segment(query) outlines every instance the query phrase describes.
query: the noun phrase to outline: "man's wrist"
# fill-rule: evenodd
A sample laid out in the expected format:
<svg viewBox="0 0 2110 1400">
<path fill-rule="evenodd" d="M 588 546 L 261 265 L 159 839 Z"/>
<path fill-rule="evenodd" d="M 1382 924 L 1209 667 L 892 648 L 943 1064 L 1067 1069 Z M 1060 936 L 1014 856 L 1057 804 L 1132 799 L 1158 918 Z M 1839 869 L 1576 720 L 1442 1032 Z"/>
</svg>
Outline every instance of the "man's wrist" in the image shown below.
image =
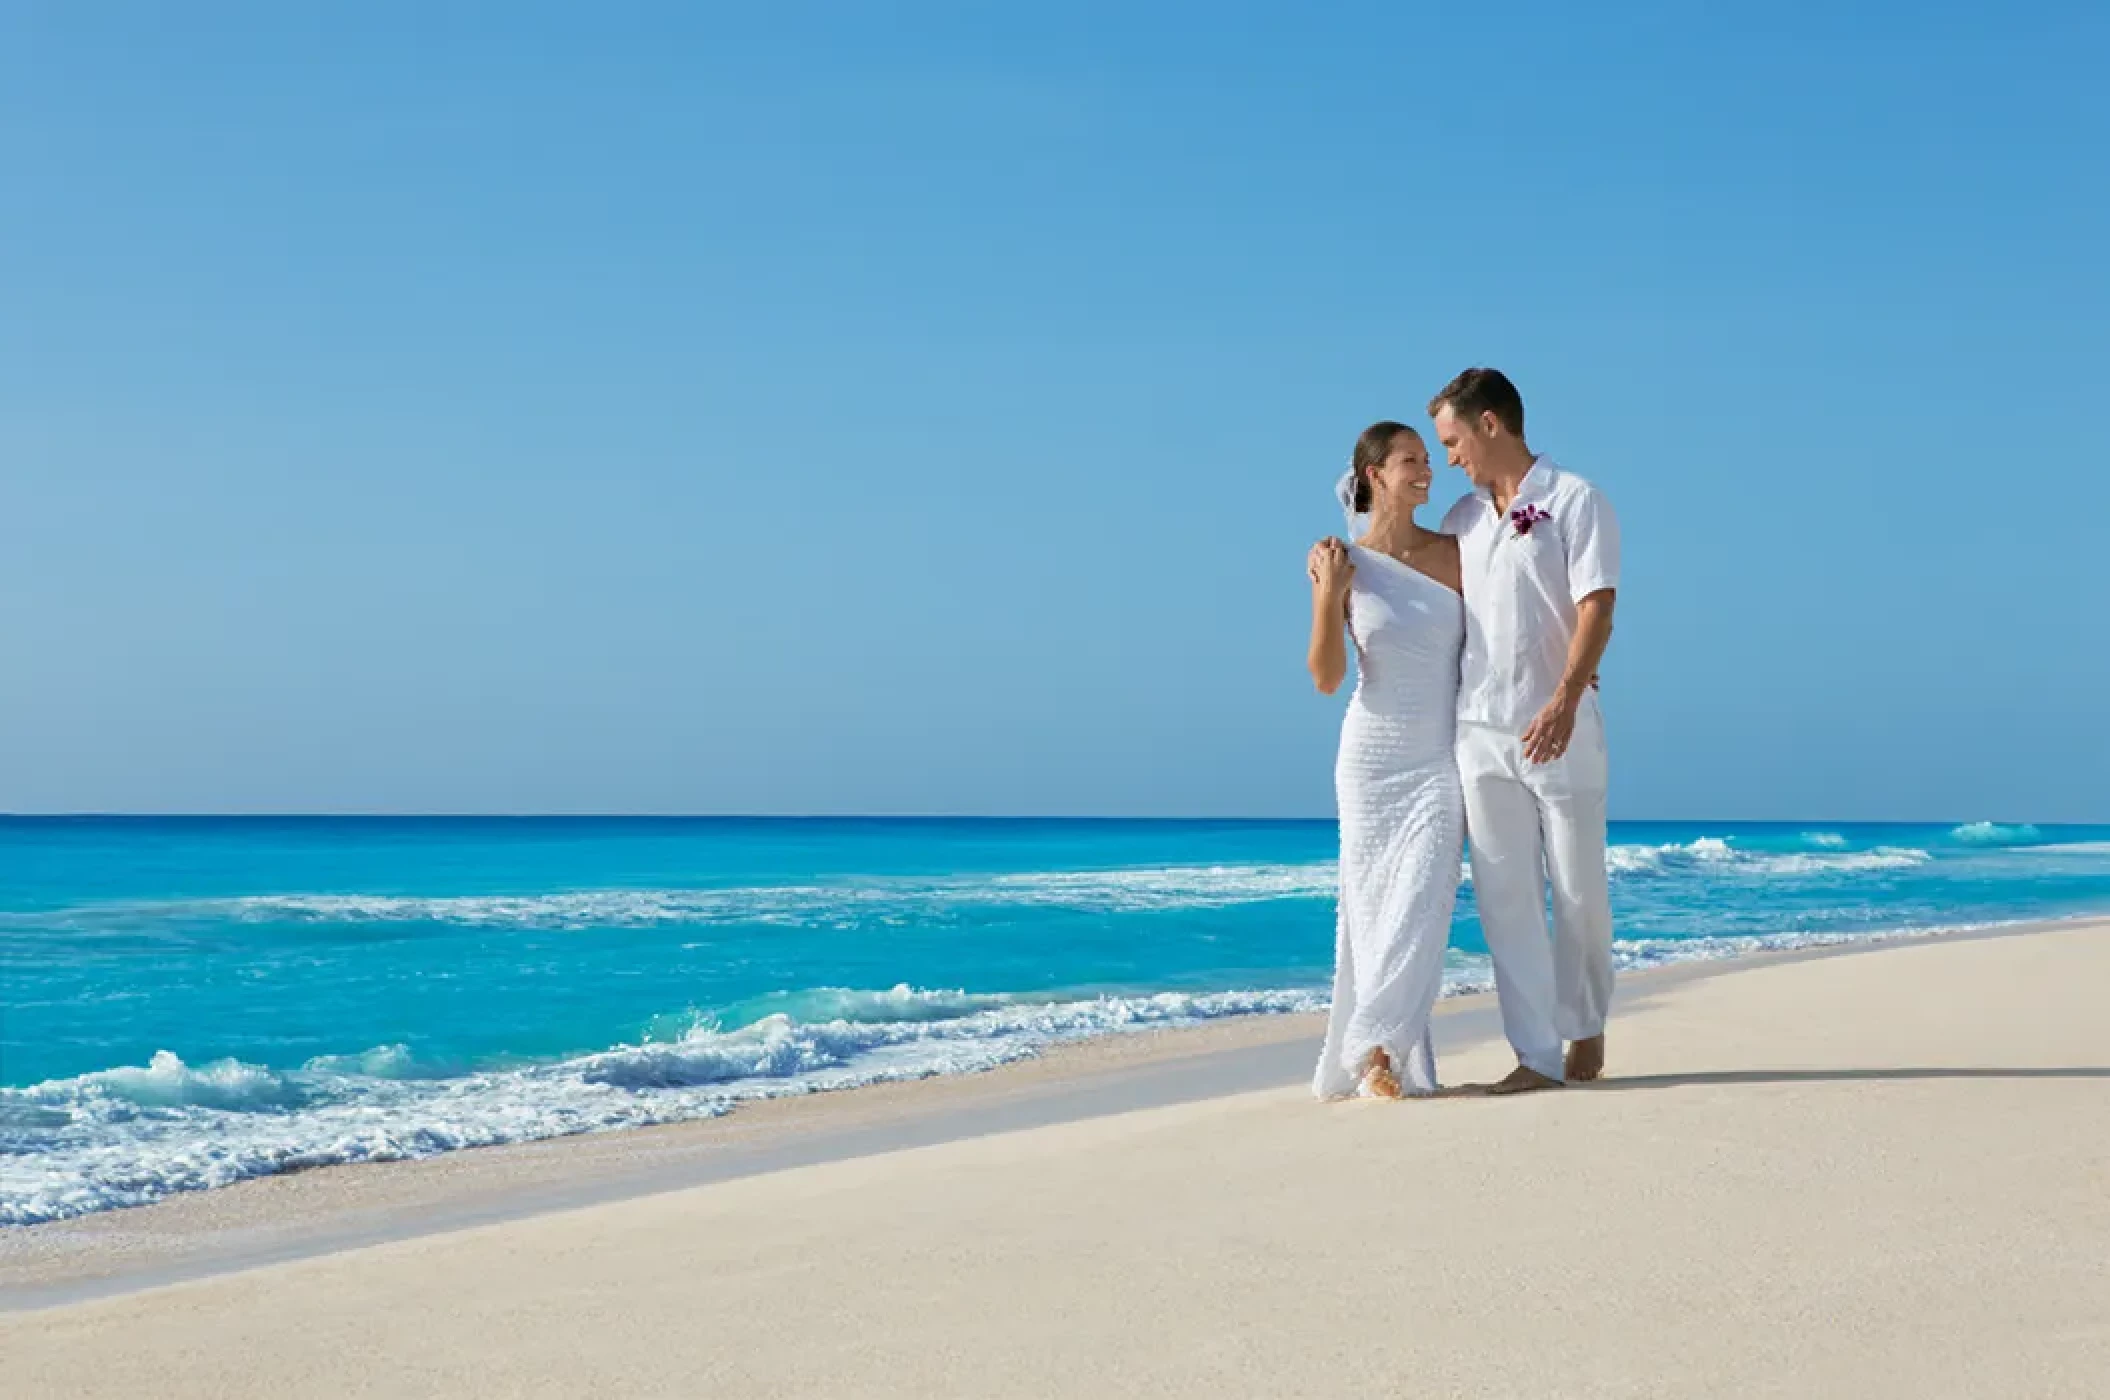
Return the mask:
<svg viewBox="0 0 2110 1400">
<path fill-rule="evenodd" d="M 1590 688 L 1589 678 L 1573 679 L 1564 677 L 1557 688 L 1555 698 L 1563 706 L 1570 709 L 1577 709 Z"/>
</svg>

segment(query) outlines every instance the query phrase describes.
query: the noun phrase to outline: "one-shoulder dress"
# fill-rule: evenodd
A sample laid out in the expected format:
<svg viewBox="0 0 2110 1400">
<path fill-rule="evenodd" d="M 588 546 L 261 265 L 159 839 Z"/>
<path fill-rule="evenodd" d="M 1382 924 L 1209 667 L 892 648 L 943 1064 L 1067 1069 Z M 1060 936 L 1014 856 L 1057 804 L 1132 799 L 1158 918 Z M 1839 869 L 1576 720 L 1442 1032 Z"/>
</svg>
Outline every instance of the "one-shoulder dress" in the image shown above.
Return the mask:
<svg viewBox="0 0 2110 1400">
<path fill-rule="evenodd" d="M 1336 768 L 1340 847 L 1335 979 L 1325 1046 L 1313 1086 L 1321 1098 L 1357 1093 L 1372 1048 L 1385 1049 L 1407 1094 L 1429 1094 L 1438 1088 L 1429 1021 L 1441 983 L 1460 873 L 1466 821 L 1454 748 L 1465 609 L 1458 593 L 1388 555 L 1351 544 L 1354 573 L 1346 619 L 1357 657 L 1358 680 L 1343 721 Z"/>
</svg>

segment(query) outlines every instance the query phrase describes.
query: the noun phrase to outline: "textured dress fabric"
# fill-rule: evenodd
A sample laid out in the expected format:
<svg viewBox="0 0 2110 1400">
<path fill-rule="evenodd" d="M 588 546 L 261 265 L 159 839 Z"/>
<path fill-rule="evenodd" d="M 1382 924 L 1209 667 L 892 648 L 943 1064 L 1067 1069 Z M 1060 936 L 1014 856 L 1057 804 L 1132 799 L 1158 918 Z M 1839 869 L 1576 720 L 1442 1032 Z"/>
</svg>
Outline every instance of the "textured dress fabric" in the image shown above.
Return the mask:
<svg viewBox="0 0 2110 1400">
<path fill-rule="evenodd" d="M 1463 605 L 1457 593 L 1391 557 L 1359 546 L 1350 546 L 1355 566 L 1346 619 L 1357 657 L 1358 681 L 1343 722 L 1335 775 L 1341 841 L 1335 979 L 1325 1046 L 1314 1079 L 1314 1093 L 1331 1098 L 1358 1092 L 1371 1050 L 1385 1049 L 1407 1093 L 1430 1094 L 1438 1087 L 1429 1020 L 1440 987 L 1461 869 L 1465 822 L 1456 748 L 1460 653 L 1464 634 Z"/>
</svg>

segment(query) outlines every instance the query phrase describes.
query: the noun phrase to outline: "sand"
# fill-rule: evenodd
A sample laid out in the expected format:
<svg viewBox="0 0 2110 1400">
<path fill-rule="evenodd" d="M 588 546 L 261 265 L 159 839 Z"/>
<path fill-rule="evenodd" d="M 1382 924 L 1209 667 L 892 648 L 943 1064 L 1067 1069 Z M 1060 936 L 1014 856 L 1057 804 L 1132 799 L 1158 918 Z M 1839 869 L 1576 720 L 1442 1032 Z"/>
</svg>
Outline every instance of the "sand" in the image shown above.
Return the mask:
<svg viewBox="0 0 2110 1400">
<path fill-rule="evenodd" d="M 1197 1065 L 1233 1059 L 1278 1083 L 1081 1118 L 1042 1108 L 1036 1125 L 773 1169 L 761 1158 L 707 1183 L 503 1219 L 0 1317 L 0 1395 L 479 1395 L 961 1395 L 2074 1396 L 2110 1394 L 2110 1052 L 2101 1045 L 2110 980 L 2110 923 L 2012 937 L 1939 940 L 1629 984 L 1613 1026 L 1611 1083 L 1514 1099 L 1318 1105 L 1283 1074 L 1309 1053 L 1303 1025 L 1191 1055 Z M 1492 1078 L 1508 1066 L 1481 1007 L 1445 1017 L 1446 1077 Z M 1015 1079 L 983 1104 L 985 1125 L 1033 1096 Z"/>
</svg>

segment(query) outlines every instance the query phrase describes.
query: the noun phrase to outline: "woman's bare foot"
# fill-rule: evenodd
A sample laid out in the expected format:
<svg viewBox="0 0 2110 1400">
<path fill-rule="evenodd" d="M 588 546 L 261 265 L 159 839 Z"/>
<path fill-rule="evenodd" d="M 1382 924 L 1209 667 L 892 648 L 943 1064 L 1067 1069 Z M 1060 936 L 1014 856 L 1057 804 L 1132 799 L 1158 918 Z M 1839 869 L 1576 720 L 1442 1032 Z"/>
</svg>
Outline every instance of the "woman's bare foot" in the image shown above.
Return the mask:
<svg viewBox="0 0 2110 1400">
<path fill-rule="evenodd" d="M 1520 1064 L 1507 1077 L 1488 1087 L 1487 1093 L 1494 1095 L 1508 1095 L 1562 1087 L 1562 1081 L 1551 1078 Z"/>
<path fill-rule="evenodd" d="M 1569 1083 L 1591 1082 L 1599 1078 L 1603 1071 L 1605 1060 L 1605 1037 L 1601 1034 L 1571 1043 L 1566 1056 L 1564 1076 Z"/>
<path fill-rule="evenodd" d="M 1388 1099 L 1399 1099 L 1403 1097 L 1403 1091 L 1386 1053 L 1381 1049 L 1373 1049 L 1365 1063 L 1363 1086 L 1372 1097 Z"/>
</svg>

